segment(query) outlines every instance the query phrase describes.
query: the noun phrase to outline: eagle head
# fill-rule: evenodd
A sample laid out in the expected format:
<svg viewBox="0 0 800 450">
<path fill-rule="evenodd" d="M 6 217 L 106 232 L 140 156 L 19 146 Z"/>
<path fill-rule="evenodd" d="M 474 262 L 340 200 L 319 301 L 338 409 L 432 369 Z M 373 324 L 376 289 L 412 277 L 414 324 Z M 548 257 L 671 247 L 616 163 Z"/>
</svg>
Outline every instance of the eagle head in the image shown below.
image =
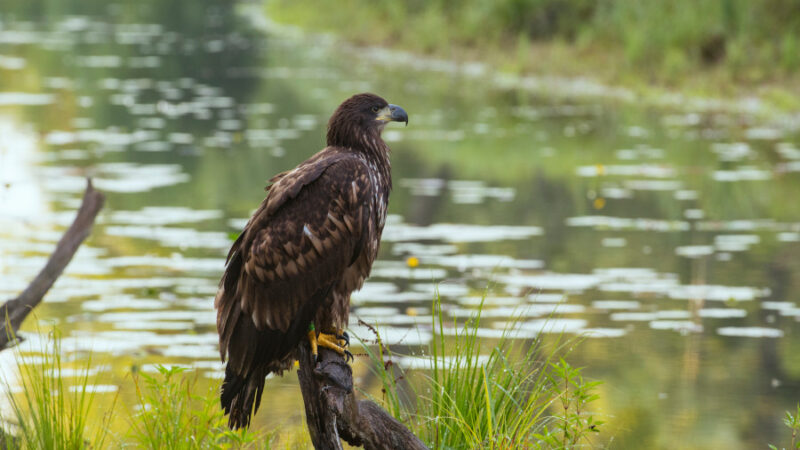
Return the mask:
<svg viewBox="0 0 800 450">
<path fill-rule="evenodd" d="M 355 94 L 346 100 L 339 106 L 331 117 L 328 124 L 327 140 L 328 146 L 335 146 L 352 147 L 362 145 L 369 141 L 368 137 L 379 137 L 381 132 L 387 123 L 392 121 L 408 123 L 408 115 L 402 107 L 388 103 L 385 99 L 377 95 L 369 93 Z"/>
</svg>

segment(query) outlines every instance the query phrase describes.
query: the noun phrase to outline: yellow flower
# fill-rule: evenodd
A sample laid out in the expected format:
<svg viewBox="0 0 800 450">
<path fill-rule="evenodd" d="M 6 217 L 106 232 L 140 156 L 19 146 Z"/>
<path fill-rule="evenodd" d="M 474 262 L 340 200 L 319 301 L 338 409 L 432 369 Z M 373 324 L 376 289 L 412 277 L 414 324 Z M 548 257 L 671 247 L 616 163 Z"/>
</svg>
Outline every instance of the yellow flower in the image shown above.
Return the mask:
<svg viewBox="0 0 800 450">
<path fill-rule="evenodd" d="M 598 197 L 594 199 L 593 204 L 594 208 L 598 210 L 603 209 L 606 203 L 605 199 L 601 197 Z"/>
<path fill-rule="evenodd" d="M 419 266 L 419 260 L 417 257 L 411 256 L 406 259 L 406 263 L 408 267 L 413 268 L 415 268 Z"/>
</svg>

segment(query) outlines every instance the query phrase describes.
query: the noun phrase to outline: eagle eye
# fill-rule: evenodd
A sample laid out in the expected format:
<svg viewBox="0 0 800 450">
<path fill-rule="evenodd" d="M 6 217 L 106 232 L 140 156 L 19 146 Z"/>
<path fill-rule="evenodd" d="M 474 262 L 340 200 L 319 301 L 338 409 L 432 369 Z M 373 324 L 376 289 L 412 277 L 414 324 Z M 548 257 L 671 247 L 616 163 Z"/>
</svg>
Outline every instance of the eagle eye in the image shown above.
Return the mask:
<svg viewBox="0 0 800 450">
<path fill-rule="evenodd" d="M 380 108 L 377 106 L 373 106 L 371 109 L 373 113 L 377 113 L 378 112 Z"/>
</svg>

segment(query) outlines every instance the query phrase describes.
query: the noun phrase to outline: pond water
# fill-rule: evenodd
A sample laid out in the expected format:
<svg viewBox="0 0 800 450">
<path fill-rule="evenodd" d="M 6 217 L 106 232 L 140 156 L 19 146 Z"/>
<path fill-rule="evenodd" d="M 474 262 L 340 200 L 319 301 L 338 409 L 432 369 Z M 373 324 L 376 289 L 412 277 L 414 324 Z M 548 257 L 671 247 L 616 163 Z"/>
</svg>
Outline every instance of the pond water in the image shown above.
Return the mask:
<svg viewBox="0 0 800 450">
<path fill-rule="evenodd" d="M 78 358 L 92 350 L 98 373 L 108 373 L 108 386 L 125 385 L 132 367 L 150 371 L 155 363 L 196 366 L 215 384 L 221 374 L 212 303 L 228 247 L 262 197 L 266 180 L 323 148 L 326 119 L 341 100 L 359 91 L 374 91 L 409 111 L 409 127 L 390 126 L 383 135 L 391 147 L 395 184 L 380 256 L 364 289 L 353 295 L 353 333 L 366 334 L 356 319 L 377 325 L 395 350 L 411 349 L 430 340 L 430 304 L 437 289 L 447 317 L 466 318 L 486 294 L 482 337 L 495 338 L 511 321 L 520 339 L 561 332 L 586 336 L 569 358 L 590 378 L 603 380 L 595 409 L 607 423 L 597 441 L 619 448 L 752 448 L 787 436 L 779 419 L 800 399 L 800 157 L 797 117 L 765 113 L 756 101 L 716 102 L 667 96 L 643 103 L 635 94 L 586 81 L 516 77 L 479 64 L 456 64 L 377 49 L 359 50 L 270 23 L 259 6 L 219 0 L 121 3 L 92 0 L 67 6 L 55 0 L 9 0 L 0 15 L 0 299 L 17 294 L 40 269 L 79 204 L 87 175 L 108 199 L 92 235 L 38 309 L 38 323 L 57 323 L 65 336 L 64 347 Z M 294 376 L 270 379 L 258 423 L 264 427 L 301 421 L 301 403 Z M 354 367 L 365 390 L 374 384 L 361 357 Z M 36 348 L 36 319 L 28 319 L 28 346 Z M 0 363 L 7 374 L 13 362 L 4 351 Z"/>
</svg>

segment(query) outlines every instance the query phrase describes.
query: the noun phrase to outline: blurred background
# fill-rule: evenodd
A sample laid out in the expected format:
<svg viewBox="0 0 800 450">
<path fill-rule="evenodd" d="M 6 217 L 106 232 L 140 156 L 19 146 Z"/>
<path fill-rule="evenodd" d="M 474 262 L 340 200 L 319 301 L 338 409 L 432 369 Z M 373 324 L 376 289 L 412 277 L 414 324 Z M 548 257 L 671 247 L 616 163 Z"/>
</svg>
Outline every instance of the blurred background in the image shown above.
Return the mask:
<svg viewBox="0 0 800 450">
<path fill-rule="evenodd" d="M 94 371 L 108 376 L 109 395 L 133 404 L 131 387 L 122 387 L 132 371 L 152 371 L 155 363 L 199 368 L 209 384 L 220 378 L 213 300 L 228 248 L 264 195 L 263 189 L 271 175 L 291 168 L 323 147 L 326 120 L 342 100 L 357 92 L 372 91 L 409 111 L 409 127 L 388 127 L 383 136 L 392 148 L 394 187 L 380 256 L 365 287 L 353 296 L 352 333 L 366 335 L 357 318 L 377 326 L 392 349 L 410 352 L 429 341 L 431 301 L 438 288 L 447 318 L 465 318 L 486 297 L 481 333 L 488 343 L 511 323 L 522 341 L 547 333 L 586 336 L 570 356 L 587 378 L 603 381 L 594 409 L 606 422 L 595 443 L 614 448 L 755 448 L 783 437 L 782 416 L 800 400 L 800 95 L 800 4 L 791 0 L 567 1 L 562 0 L 368 1 L 97 0 L 3 0 L 0 19 L 0 298 L 13 297 L 33 278 L 72 219 L 88 175 L 109 198 L 92 235 L 26 326 L 34 349 L 36 322 L 58 324 L 65 336 L 64 346 L 77 358 L 93 351 Z M 267 381 L 269 404 L 257 417 L 259 427 L 300 426 L 302 405 L 294 374 Z M 353 365 L 359 386 L 368 391 L 377 387 L 361 357 Z M 10 367 L 12 355 L 0 354 L 0 365 Z"/>
</svg>

